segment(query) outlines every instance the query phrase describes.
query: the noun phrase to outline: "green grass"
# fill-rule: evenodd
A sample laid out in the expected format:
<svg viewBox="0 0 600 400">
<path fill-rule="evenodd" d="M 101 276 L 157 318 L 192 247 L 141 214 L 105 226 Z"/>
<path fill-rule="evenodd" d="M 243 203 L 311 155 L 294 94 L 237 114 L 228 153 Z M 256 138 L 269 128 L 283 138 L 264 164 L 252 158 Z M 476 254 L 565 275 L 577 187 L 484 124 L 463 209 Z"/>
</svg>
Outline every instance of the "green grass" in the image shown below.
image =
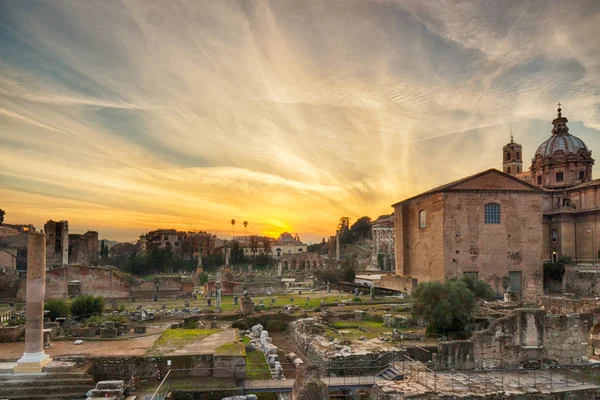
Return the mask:
<svg viewBox="0 0 600 400">
<path fill-rule="evenodd" d="M 341 339 L 356 340 L 363 336 L 368 339 L 373 339 L 385 334 L 390 334 L 393 329 L 383 326 L 382 322 L 368 321 L 338 321 L 331 323 L 332 329 L 328 330 L 328 334 Z M 361 328 L 366 331 L 359 330 Z M 345 331 L 341 333 L 338 331 Z"/>
<path fill-rule="evenodd" d="M 238 355 L 241 356 L 245 355 L 245 346 L 243 342 L 235 343 L 227 343 L 219 347 L 215 350 L 215 354 L 222 355 L 229 355 L 234 356 Z"/>
<path fill-rule="evenodd" d="M 268 365 L 264 356 L 262 352 L 258 350 L 252 350 L 246 352 L 246 378 L 250 380 L 271 379 L 272 377 Z M 250 343 L 250 338 L 244 335 L 243 339 L 243 343 Z"/>
<path fill-rule="evenodd" d="M 167 329 L 154 344 L 152 348 L 149 350 L 149 354 L 157 355 L 160 354 L 165 354 L 166 352 L 180 349 L 191 343 L 203 339 L 222 330 L 217 329 Z"/>
</svg>

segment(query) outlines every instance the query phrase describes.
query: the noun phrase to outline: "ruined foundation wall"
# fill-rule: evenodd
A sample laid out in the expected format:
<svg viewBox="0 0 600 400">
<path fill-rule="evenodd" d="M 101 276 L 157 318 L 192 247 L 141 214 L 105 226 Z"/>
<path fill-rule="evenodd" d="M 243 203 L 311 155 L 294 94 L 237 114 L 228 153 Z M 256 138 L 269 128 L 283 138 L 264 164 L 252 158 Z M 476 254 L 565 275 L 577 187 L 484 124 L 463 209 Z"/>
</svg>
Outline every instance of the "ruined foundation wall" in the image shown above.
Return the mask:
<svg viewBox="0 0 600 400">
<path fill-rule="evenodd" d="M 72 265 L 52 269 L 46 273 L 46 292 L 45 299 L 64 299 L 74 295 L 69 293 L 69 282 L 76 281 L 80 281 L 80 294 L 91 294 L 95 296 L 100 296 L 108 298 L 125 298 L 129 296 L 129 287 L 125 282 L 112 268 L 102 267 L 93 267 Z M 26 279 L 21 282 L 17 296 L 19 300 L 24 301 L 26 296 Z"/>
<path fill-rule="evenodd" d="M 493 321 L 487 329 L 475 332 L 471 340 L 451 341 L 438 343 L 438 350 L 432 366 L 437 370 L 482 368 L 486 369 L 507 368 L 515 368 L 527 363 L 542 361 L 559 365 L 569 365 L 585 362 L 587 358 L 587 336 L 593 324 L 592 314 L 562 315 L 546 315 L 545 310 L 531 309 L 518 309 L 509 315 Z"/>
<path fill-rule="evenodd" d="M 598 282 L 600 275 L 597 269 L 584 270 L 580 268 L 576 270 L 571 268 L 567 267 L 562 282 L 562 292 L 573 294 L 578 297 L 600 297 L 600 285 Z"/>
</svg>

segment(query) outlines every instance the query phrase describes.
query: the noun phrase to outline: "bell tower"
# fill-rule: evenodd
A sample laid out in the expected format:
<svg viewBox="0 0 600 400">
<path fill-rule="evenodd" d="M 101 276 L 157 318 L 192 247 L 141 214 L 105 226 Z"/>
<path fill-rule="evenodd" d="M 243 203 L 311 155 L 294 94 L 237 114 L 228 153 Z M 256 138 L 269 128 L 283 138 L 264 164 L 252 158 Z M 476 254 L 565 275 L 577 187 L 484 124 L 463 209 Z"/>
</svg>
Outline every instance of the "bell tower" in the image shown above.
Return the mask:
<svg viewBox="0 0 600 400">
<path fill-rule="evenodd" d="M 506 144 L 503 148 L 503 172 L 510 175 L 515 176 L 518 174 L 523 172 L 522 151 L 522 146 L 519 144 L 514 142 L 514 138 L 511 132 L 511 138 L 510 143 Z"/>
</svg>

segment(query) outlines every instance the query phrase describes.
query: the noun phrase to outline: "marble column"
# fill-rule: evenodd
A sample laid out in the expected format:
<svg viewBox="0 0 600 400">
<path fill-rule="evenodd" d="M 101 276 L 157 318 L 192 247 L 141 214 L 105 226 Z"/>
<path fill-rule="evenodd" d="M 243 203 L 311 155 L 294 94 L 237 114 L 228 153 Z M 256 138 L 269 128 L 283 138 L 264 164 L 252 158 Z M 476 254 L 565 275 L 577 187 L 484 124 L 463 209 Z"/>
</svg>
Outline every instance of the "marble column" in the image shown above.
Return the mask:
<svg viewBox="0 0 600 400">
<path fill-rule="evenodd" d="M 22 358 L 18 360 L 14 370 L 15 373 L 37 373 L 42 372 L 42 368 L 52 360 L 44 351 L 43 343 L 44 302 L 45 292 L 46 266 L 46 235 L 38 232 L 29 232 L 28 237 L 27 276 L 26 297 L 26 321 L 25 350 Z"/>
</svg>

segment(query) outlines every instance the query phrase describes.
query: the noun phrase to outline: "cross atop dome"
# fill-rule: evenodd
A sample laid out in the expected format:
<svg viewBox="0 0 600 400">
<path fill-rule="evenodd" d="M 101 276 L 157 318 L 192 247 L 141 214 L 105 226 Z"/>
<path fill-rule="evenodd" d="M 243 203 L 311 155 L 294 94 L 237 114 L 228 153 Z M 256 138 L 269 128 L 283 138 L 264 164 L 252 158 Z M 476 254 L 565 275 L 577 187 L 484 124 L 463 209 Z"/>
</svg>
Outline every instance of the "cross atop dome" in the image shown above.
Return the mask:
<svg viewBox="0 0 600 400">
<path fill-rule="evenodd" d="M 558 107 L 558 118 L 561 118 L 562 117 L 562 113 L 561 104 L 560 102 L 557 103 Z"/>
</svg>

